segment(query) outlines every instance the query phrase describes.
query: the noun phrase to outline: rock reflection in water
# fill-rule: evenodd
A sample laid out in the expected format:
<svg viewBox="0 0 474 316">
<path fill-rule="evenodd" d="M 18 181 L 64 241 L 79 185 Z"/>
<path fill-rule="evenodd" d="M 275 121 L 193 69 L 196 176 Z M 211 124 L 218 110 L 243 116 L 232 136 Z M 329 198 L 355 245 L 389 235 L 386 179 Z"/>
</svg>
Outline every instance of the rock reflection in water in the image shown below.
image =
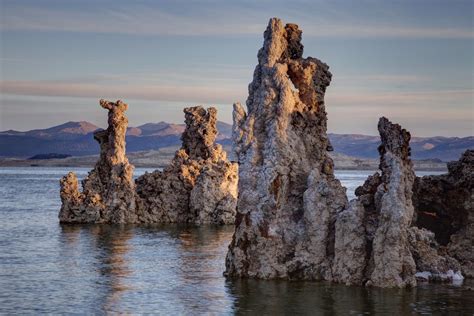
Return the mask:
<svg viewBox="0 0 474 316">
<path fill-rule="evenodd" d="M 226 282 L 231 296 L 236 298 L 234 310 L 237 314 L 274 315 L 282 314 L 287 315 L 346 315 L 379 314 L 400 315 L 441 313 L 458 312 L 463 311 L 467 314 L 471 314 L 474 310 L 470 306 L 474 300 L 473 291 L 468 288 L 458 288 L 447 285 L 433 285 L 421 286 L 410 289 L 397 289 L 367 288 L 356 286 L 335 285 L 324 282 L 284 281 L 271 281 L 248 279 L 240 279 Z"/>
<path fill-rule="evenodd" d="M 380 314 L 444 313 L 463 310 L 470 313 L 470 306 L 474 300 L 474 292 L 467 286 L 458 287 L 447 285 L 428 285 L 406 290 L 370 288 L 330 284 L 325 282 L 267 281 L 247 279 L 227 280 L 223 277 L 225 253 L 233 231 L 233 227 L 148 226 L 146 227 L 94 225 L 90 226 L 61 226 L 61 254 L 64 264 L 63 268 L 77 284 L 64 288 L 63 296 L 71 298 L 84 292 L 82 302 L 89 310 L 98 313 L 133 313 L 220 314 L 319 314 L 324 315 L 367 314 Z M 71 309 L 76 312 L 81 309 Z"/>
<path fill-rule="evenodd" d="M 61 238 L 63 254 L 69 258 L 66 269 L 70 269 L 71 274 L 76 274 L 73 267 L 77 268 L 86 262 L 93 265 L 92 276 L 89 282 L 93 283 L 95 311 L 108 312 L 135 312 L 137 307 L 132 301 L 140 302 L 140 311 L 157 312 L 157 305 L 164 311 L 174 311 L 185 314 L 200 313 L 227 313 L 231 311 L 231 300 L 226 292 L 224 279 L 222 275 L 224 269 L 223 258 L 233 231 L 233 227 L 219 227 L 151 226 L 113 226 L 107 225 L 73 226 L 63 225 Z M 148 305 L 144 300 L 144 296 L 149 297 Z"/>
<path fill-rule="evenodd" d="M 133 289 L 126 279 L 131 273 L 127 256 L 130 249 L 128 242 L 133 236 L 133 228 L 125 226 L 97 225 L 90 225 L 82 227 L 78 226 L 62 225 L 63 238 L 69 249 L 80 253 L 79 245 L 81 237 L 87 240 L 90 244 L 92 252 L 91 257 L 94 258 L 93 263 L 93 271 L 90 272 L 97 275 L 95 282 L 100 288 L 99 295 L 96 296 L 98 300 L 96 307 L 104 311 L 113 310 L 114 306 L 119 303 L 123 292 Z"/>
<path fill-rule="evenodd" d="M 127 256 L 130 248 L 127 241 L 133 236 L 133 230 L 129 227 L 113 227 L 106 225 L 99 225 L 90 230 L 96 239 L 97 255 L 96 253 L 97 263 L 97 268 L 103 278 L 103 282 L 108 292 L 104 301 L 104 310 L 111 310 L 115 304 L 119 304 L 122 293 L 132 289 L 131 285 L 125 281 L 131 273 Z"/>
<path fill-rule="evenodd" d="M 180 254 L 180 286 L 176 288 L 175 294 L 179 297 L 185 309 L 186 314 L 205 313 L 221 314 L 229 310 L 228 302 L 230 303 L 229 296 L 225 291 L 223 275 L 224 269 L 224 251 L 226 250 L 233 232 L 233 228 L 200 227 L 196 228 L 187 229 L 177 232 L 177 237 L 180 242 L 178 254 Z M 221 303 L 227 301 L 227 305 Z"/>
</svg>

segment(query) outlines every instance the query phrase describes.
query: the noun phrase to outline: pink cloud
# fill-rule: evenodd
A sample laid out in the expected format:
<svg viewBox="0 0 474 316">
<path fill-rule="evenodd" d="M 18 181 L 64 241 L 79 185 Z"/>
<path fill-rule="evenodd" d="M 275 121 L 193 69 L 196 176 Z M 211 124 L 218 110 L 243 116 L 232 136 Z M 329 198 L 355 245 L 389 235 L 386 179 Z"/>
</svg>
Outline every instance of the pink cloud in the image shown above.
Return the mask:
<svg viewBox="0 0 474 316">
<path fill-rule="evenodd" d="M 192 86 L 170 85 L 133 85 L 129 84 L 107 85 L 103 85 L 91 83 L 57 82 L 45 81 L 7 81 L 0 81 L 0 90 L 4 93 L 17 95 L 58 96 L 76 97 L 124 99 L 154 100 L 173 101 L 178 101 L 198 103 L 232 103 L 236 101 L 241 100 L 245 97 L 246 87 L 222 86 Z"/>
</svg>

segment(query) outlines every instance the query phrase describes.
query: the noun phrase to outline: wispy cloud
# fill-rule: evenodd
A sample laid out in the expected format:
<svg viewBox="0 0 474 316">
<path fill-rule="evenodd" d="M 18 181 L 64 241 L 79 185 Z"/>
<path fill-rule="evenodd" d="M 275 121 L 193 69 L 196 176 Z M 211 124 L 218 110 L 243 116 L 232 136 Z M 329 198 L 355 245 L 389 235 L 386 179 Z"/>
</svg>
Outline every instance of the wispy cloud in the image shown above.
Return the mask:
<svg viewBox="0 0 474 316">
<path fill-rule="evenodd" d="M 127 82 L 120 82 L 116 84 L 104 83 L 87 79 L 87 81 L 75 80 L 49 81 L 0 81 L 0 91 L 5 94 L 19 95 L 56 96 L 97 98 L 105 97 L 150 100 L 174 101 L 200 103 L 198 102 L 229 104 L 238 100 L 243 101 L 246 97 L 246 87 L 242 85 L 230 84 L 210 85 L 204 84 L 200 85 L 146 84 L 131 84 Z M 468 108 L 474 97 L 474 89 L 466 89 L 435 90 L 415 91 L 374 91 L 366 90 L 357 92 L 341 89 L 330 89 L 326 95 L 328 105 L 342 107 L 357 106 L 363 104 L 365 108 L 376 107 L 380 109 L 389 106 L 403 107 L 408 106 L 423 106 L 427 104 L 436 105 L 453 103 L 464 104 Z"/>
<path fill-rule="evenodd" d="M 2 107 L 6 104 L 9 111 L 0 121 L 1 128 L 16 128 L 23 123 L 26 129 L 30 129 L 32 122 L 25 123 L 25 113 L 34 113 L 35 117 L 42 116 L 51 125 L 54 116 L 54 124 L 58 124 L 65 120 L 90 120 L 103 121 L 96 107 L 96 100 L 100 98 L 123 99 L 131 104 L 134 110 L 129 113 L 131 121 L 137 125 L 156 120 L 169 120 L 181 122 L 182 118 L 181 105 L 210 104 L 220 106 L 219 119 L 230 122 L 232 103 L 238 100 L 245 101 L 247 87 L 240 85 L 199 86 L 135 84 L 118 83 L 113 85 L 108 84 L 116 78 L 108 78 L 105 82 L 95 81 L 85 78 L 83 83 L 79 78 L 74 80 L 54 81 L 0 81 L 0 90 L 3 94 Z M 440 134 L 464 136 L 473 134 L 472 123 L 474 114 L 472 104 L 474 89 L 407 91 L 354 91 L 336 87 L 328 90 L 326 94 L 326 103 L 329 116 L 329 126 L 332 132 L 348 133 L 367 133 L 376 134 L 376 122 L 378 117 L 385 115 L 402 124 L 417 135 L 436 135 Z M 16 117 L 13 123 L 4 118 Z M 169 106 L 170 102 L 180 106 Z M 440 133 L 440 127 L 445 129 Z"/>
<path fill-rule="evenodd" d="M 138 85 L 130 84 L 104 85 L 97 83 L 62 82 L 46 81 L 2 81 L 0 84 L 0 91 L 5 94 L 22 95 L 53 96 L 79 97 L 98 98 L 117 98 L 147 100 L 178 101 L 197 103 L 226 103 L 230 104 L 244 98 L 246 87 L 226 86 L 221 85 L 217 87 L 205 85 L 188 86 L 184 85 Z"/>
<path fill-rule="evenodd" d="M 410 38 L 414 39 L 418 38 L 445 39 L 453 38 L 462 39 L 469 39 L 474 38 L 474 32 L 472 29 L 431 27 L 424 27 L 392 25 L 379 25 L 375 24 L 369 25 L 347 25 L 334 23 L 333 25 L 318 25 L 305 31 L 305 36 L 326 37 L 340 37 L 363 38 L 375 38 L 379 37 L 386 38 Z"/>
<path fill-rule="evenodd" d="M 185 14 L 167 11 L 155 6 L 134 5 L 125 7 L 118 6 L 113 9 L 95 8 L 95 12 L 75 10 L 45 8 L 32 6 L 6 8 L 1 25 L 3 30 L 51 31 L 66 32 L 82 32 L 151 35 L 221 36 L 255 34 L 261 34 L 272 11 L 276 13 L 280 10 L 270 10 L 264 6 L 257 7 L 218 5 L 211 5 L 195 14 Z M 447 27 L 408 25 L 404 23 L 372 21 L 361 22 L 364 18 L 355 21 L 344 18 L 329 19 L 321 16 L 299 12 L 297 22 L 303 26 L 305 36 L 326 37 L 373 38 L 381 37 L 386 38 L 474 38 L 474 30 L 470 27 L 449 26 Z"/>
<path fill-rule="evenodd" d="M 79 32 L 108 33 L 144 35 L 187 35 L 191 36 L 214 35 L 255 34 L 261 32 L 263 24 L 256 24 L 241 19 L 239 23 L 226 20 L 222 17 L 217 16 L 212 19 L 204 19 L 168 13 L 157 8 L 136 6 L 123 11 L 115 10 L 107 10 L 100 12 L 76 12 L 67 10 L 47 9 L 28 7 L 13 11 L 3 17 L 2 29 L 7 30 L 13 30 Z"/>
<path fill-rule="evenodd" d="M 429 82 L 433 80 L 433 78 L 428 76 L 419 75 L 411 74 L 377 74 L 364 75 L 360 74 L 354 75 L 346 75 L 342 74 L 333 78 L 339 81 L 349 81 L 353 82 L 356 81 L 371 82 L 398 83 L 402 83 L 406 82 L 413 83 L 418 83 Z"/>
<path fill-rule="evenodd" d="M 365 107 L 370 106 L 375 106 L 380 109 L 383 109 L 388 106 L 396 106 L 401 107 L 406 105 L 419 106 L 421 107 L 427 104 L 435 105 L 448 104 L 455 102 L 463 102 L 467 106 L 471 105 L 474 97 L 474 89 L 458 89 L 454 90 L 434 90 L 409 92 L 403 91 L 386 92 L 374 91 L 363 91 L 359 92 L 339 90 L 337 93 L 327 93 L 328 104 L 332 104 L 338 106 L 347 106 L 364 104 Z"/>
<path fill-rule="evenodd" d="M 78 109 L 75 118 L 88 119 L 83 106 L 75 108 L 75 104 L 97 104 L 94 100 L 103 97 L 130 100 L 136 107 L 129 114 L 139 116 L 141 122 L 148 122 L 152 112 L 166 120 L 172 117 L 182 121 L 181 107 L 185 104 L 204 103 L 222 105 L 220 116 L 231 117 L 229 104 L 237 100 L 245 101 L 263 31 L 270 16 L 279 16 L 286 22 L 298 23 L 302 29 L 307 53 L 320 57 L 330 64 L 334 77 L 326 95 L 330 126 L 340 126 L 340 132 L 364 132 L 380 114 L 404 118 L 401 123 L 414 118 L 419 121 L 429 118 L 424 124 L 436 131 L 440 122 L 460 134 L 473 124 L 465 119 L 473 119 L 472 64 L 472 1 L 431 1 L 429 5 L 422 1 L 372 1 L 279 0 L 265 1 L 244 0 L 230 1 L 202 0 L 155 0 L 151 1 L 103 0 L 58 1 L 54 0 L 0 0 L 2 42 L 0 62 L 2 69 L 0 120 L 14 126 L 26 120 L 25 116 L 34 115 L 30 122 L 38 121 L 36 115 L 53 116 L 59 121 L 58 111 L 63 111 L 62 119 L 71 120 L 67 115 Z M 70 105 L 59 109 L 57 103 Z M 443 39 L 459 39 L 447 43 Z M 10 112 L 4 112 L 6 103 Z M 37 112 L 28 111 L 33 106 Z"/>
</svg>

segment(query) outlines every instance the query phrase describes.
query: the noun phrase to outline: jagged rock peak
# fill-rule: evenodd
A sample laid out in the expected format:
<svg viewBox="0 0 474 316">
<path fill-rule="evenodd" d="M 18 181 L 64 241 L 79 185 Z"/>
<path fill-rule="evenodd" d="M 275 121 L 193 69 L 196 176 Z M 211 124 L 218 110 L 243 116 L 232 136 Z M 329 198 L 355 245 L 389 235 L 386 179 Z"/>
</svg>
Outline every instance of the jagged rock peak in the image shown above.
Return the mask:
<svg viewBox="0 0 474 316">
<path fill-rule="evenodd" d="M 378 129 L 381 139 L 381 144 L 378 149 L 382 158 L 386 152 L 390 152 L 394 155 L 401 158 L 404 162 L 411 163 L 410 158 L 411 152 L 409 144 L 411 137 L 410 133 L 406 130 L 402 128 L 399 124 L 394 124 L 385 117 L 380 117 L 378 124 Z M 386 165 L 383 165 L 381 169 L 383 171 Z M 381 163 L 384 163 L 383 159 Z"/>
<path fill-rule="evenodd" d="M 382 142 L 379 148 L 380 156 L 380 167 L 382 174 L 376 173 L 368 178 L 362 186 L 356 189 L 357 200 L 351 201 L 349 208 L 339 214 L 336 223 L 335 259 L 333 269 L 334 281 L 350 284 L 363 284 L 384 287 L 403 287 L 416 285 L 418 276 L 430 276 L 430 278 L 446 281 L 450 278 L 459 277 L 459 263 L 453 258 L 439 250 L 439 246 L 434 239 L 434 233 L 413 226 L 414 207 L 412 202 L 413 194 L 413 185 L 415 177 L 410 158 L 410 133 L 383 117 L 379 121 L 378 127 Z"/>
<path fill-rule="evenodd" d="M 108 143 L 106 155 L 107 158 L 111 164 L 115 164 L 128 162 L 125 153 L 125 136 L 128 124 L 128 120 L 124 113 L 128 109 L 128 105 L 120 100 L 113 102 L 102 99 L 99 102 L 101 107 L 108 110 L 108 126 L 106 133 L 99 131 L 94 134 L 95 138 L 101 145 L 104 143 Z"/>
<path fill-rule="evenodd" d="M 237 190 L 237 164 L 229 162 L 221 146 L 215 144 L 216 134 L 217 112 L 215 108 L 204 109 L 200 106 L 184 109 L 186 129 L 182 136 L 182 148 L 177 151 L 170 165 L 162 171 L 158 170 L 144 175 L 133 181 L 133 166 L 129 164 L 125 151 L 125 137 L 128 121 L 125 115 L 128 105 L 122 101 L 112 102 L 101 99 L 100 106 L 108 110 L 108 129 L 94 132 L 94 138 L 100 143 L 100 157 L 94 168 L 82 182 L 82 192 L 80 192 L 76 174 L 70 173 L 60 181 L 62 206 L 59 216 L 62 223 L 171 223 L 216 224 L 233 224 L 235 217 Z"/>
<path fill-rule="evenodd" d="M 372 247 L 372 256 L 374 263 L 374 268 L 370 276 L 371 284 L 384 287 L 399 287 L 415 285 L 415 263 L 409 249 L 409 228 L 412 222 L 414 209 L 412 203 L 412 189 L 415 176 L 410 158 L 410 149 L 409 145 L 410 133 L 397 124 L 393 124 L 386 117 L 379 118 L 378 128 L 382 143 L 379 147 L 380 159 L 380 168 L 382 172 L 381 183 L 378 187 L 374 197 L 376 210 L 380 214 L 378 220 L 378 226 L 375 231 Z"/>
<path fill-rule="evenodd" d="M 217 125 L 217 111 L 215 108 L 211 107 L 206 110 L 201 106 L 197 106 L 193 107 L 184 108 L 186 128 L 182 135 L 182 147 L 186 152 L 190 158 L 195 159 L 199 158 L 206 159 L 212 156 L 212 152 L 214 149 L 217 132 L 216 123 Z"/>
<path fill-rule="evenodd" d="M 452 161 L 447 164 L 448 171 L 450 175 L 457 176 L 466 177 L 473 176 L 474 172 L 474 149 L 467 149 L 461 156 L 458 161 Z"/>
<path fill-rule="evenodd" d="M 233 134 L 235 150 L 239 161 L 239 193 L 235 232 L 226 260 L 226 275 L 236 277 L 322 279 L 329 277 L 333 253 L 334 221 L 336 214 L 346 206 L 347 200 L 344 189 L 334 177 L 332 161 L 327 152 L 330 147 L 326 132 L 326 114 L 324 106 L 324 93 L 332 78 L 328 66 L 315 58 L 302 58 L 301 32 L 295 24 L 284 25 L 278 18 L 271 18 L 264 34 L 264 43 L 258 54 L 258 64 L 255 69 L 246 104 L 248 112 L 238 103 L 234 104 L 234 123 Z"/>
<path fill-rule="evenodd" d="M 122 101 L 112 102 L 100 99 L 100 106 L 108 111 L 108 129 L 94 132 L 94 137 L 100 145 L 100 156 L 94 168 L 82 182 L 83 191 L 79 193 L 77 177 L 72 171 L 60 181 L 62 206 L 59 216 L 61 222 L 66 223 L 117 223 L 136 222 L 136 197 L 133 179 L 133 166 L 129 163 L 125 153 L 125 137 L 128 121 L 125 115 L 128 105 Z"/>
<path fill-rule="evenodd" d="M 339 215 L 336 222 L 336 236 L 335 259 L 333 268 L 334 276 L 334 281 L 350 284 L 368 284 L 384 287 L 401 287 L 415 285 L 415 263 L 410 252 L 409 231 L 413 214 L 413 206 L 411 202 L 411 192 L 414 179 L 414 174 L 409 156 L 409 146 L 410 134 L 399 125 L 391 123 L 386 117 L 379 118 L 378 128 L 382 142 L 379 147 L 381 176 L 378 172 L 368 178 L 362 186 L 356 189 L 357 200 L 351 201 L 349 208 Z"/>
<path fill-rule="evenodd" d="M 283 26 L 282 21 L 277 18 L 271 18 L 264 33 L 264 44 L 258 55 L 259 64 L 265 64 L 271 67 L 277 62 L 286 59 L 297 59 L 302 58 L 304 46 L 301 44 L 302 32 L 296 24 L 287 24 Z"/>
<path fill-rule="evenodd" d="M 184 108 L 186 128 L 182 135 L 182 147 L 176 153 L 170 165 L 162 171 L 157 170 L 152 173 L 147 173 L 136 180 L 138 194 L 142 199 L 140 219 L 144 222 L 205 224 L 230 224 L 234 223 L 236 209 L 237 187 L 237 164 L 229 162 L 221 145 L 215 144 L 217 132 L 217 110 L 213 107 L 206 109 L 200 106 Z"/>
</svg>

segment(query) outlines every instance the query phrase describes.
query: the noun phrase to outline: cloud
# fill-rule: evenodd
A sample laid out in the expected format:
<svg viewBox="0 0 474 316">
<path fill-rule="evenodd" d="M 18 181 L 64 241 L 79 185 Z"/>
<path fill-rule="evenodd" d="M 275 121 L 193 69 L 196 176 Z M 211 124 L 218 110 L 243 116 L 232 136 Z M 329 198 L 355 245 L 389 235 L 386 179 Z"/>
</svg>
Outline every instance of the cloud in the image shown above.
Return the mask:
<svg viewBox="0 0 474 316">
<path fill-rule="evenodd" d="M 359 92 L 339 90 L 340 91 L 329 92 L 326 94 L 328 101 L 337 106 L 349 106 L 357 104 L 372 105 L 382 109 L 387 106 L 402 106 L 406 105 L 421 106 L 429 103 L 433 106 L 440 105 L 446 105 L 455 102 L 465 103 L 466 106 L 471 104 L 474 94 L 474 89 L 457 89 L 455 90 L 413 91 L 413 92 L 398 91 L 392 92 L 366 91 Z"/>
<path fill-rule="evenodd" d="M 99 80 L 82 78 L 82 80 L 38 81 L 30 81 L 26 80 L 20 81 L 8 80 L 0 81 L 0 90 L 3 94 L 38 96 L 57 96 L 76 97 L 99 98 L 103 97 L 145 100 L 177 101 L 181 102 L 230 104 L 238 100 L 244 101 L 247 94 L 245 85 L 228 83 L 216 85 L 211 85 L 204 82 L 200 85 L 156 84 L 138 82 L 133 84 L 119 80 L 115 85 L 110 82 L 103 83 Z M 347 107 L 358 105 L 371 106 L 383 109 L 388 106 L 404 107 L 409 106 L 423 106 L 428 104 L 433 107 L 452 103 L 470 105 L 474 95 L 474 89 L 429 90 L 419 91 L 371 91 L 366 89 L 361 91 L 345 90 L 341 88 L 330 88 L 326 95 L 327 102 L 330 106 Z M 461 106 L 460 110 L 466 109 Z M 136 82 L 134 79 L 129 82 Z"/>
<path fill-rule="evenodd" d="M 272 10 L 257 4 L 253 6 L 224 4 L 203 6 L 197 6 L 183 5 L 183 9 L 178 13 L 171 11 L 167 11 L 157 6 L 149 6 L 135 4 L 125 6 L 114 6 L 113 9 L 98 6 L 91 10 L 72 10 L 65 8 L 47 8 L 31 6 L 20 6 L 6 7 L 1 26 L 3 30 L 52 31 L 63 32 L 84 32 L 140 35 L 191 36 L 209 36 L 260 35 L 264 29 L 268 18 L 273 13 L 284 12 L 291 15 L 292 11 L 277 5 Z M 298 22 L 303 26 L 305 36 L 322 37 L 365 38 L 451 38 L 470 39 L 474 38 L 474 30 L 470 27 L 448 27 L 407 25 L 401 21 L 371 21 L 363 16 L 347 18 L 347 16 L 332 13 L 334 18 L 324 17 L 324 10 L 318 10 L 319 15 L 310 15 L 305 12 L 293 12 L 297 17 Z M 188 12 L 194 10 L 195 14 Z"/>
<path fill-rule="evenodd" d="M 207 85 L 193 86 L 138 84 L 131 85 L 124 82 L 112 85 L 84 78 L 84 83 L 79 80 L 49 81 L 0 81 L 0 90 L 3 94 L 0 109 L 0 129 L 19 128 L 29 129 L 39 124 L 35 118 L 42 117 L 44 126 L 62 123 L 67 120 L 92 120 L 97 123 L 104 121 L 96 102 L 99 98 L 122 99 L 131 104 L 134 110 L 129 112 L 129 119 L 136 125 L 158 120 L 182 121 L 182 106 L 199 104 L 216 105 L 219 109 L 219 119 L 230 122 L 231 118 L 231 104 L 237 100 L 245 101 L 247 93 L 245 86 L 239 85 L 211 86 Z M 376 134 L 376 120 L 383 115 L 389 117 L 419 135 L 439 135 L 442 127 L 442 135 L 461 136 L 472 135 L 472 120 L 474 116 L 472 102 L 474 89 L 408 91 L 371 91 L 367 90 L 355 91 L 342 88 L 330 87 L 326 94 L 326 103 L 329 116 L 329 125 L 332 132 Z"/>
<path fill-rule="evenodd" d="M 131 84 L 103 85 L 95 83 L 62 82 L 42 81 L 11 81 L 7 80 L 0 82 L 0 91 L 5 94 L 22 95 L 83 97 L 94 98 L 130 99 L 172 101 L 177 101 L 197 103 L 232 103 L 236 101 L 241 100 L 245 97 L 246 87 L 195 85 L 197 86 L 173 85 L 135 85 Z"/>
<path fill-rule="evenodd" d="M 340 81 L 347 81 L 352 82 L 356 81 L 361 82 L 361 81 L 373 83 L 374 82 L 380 83 L 381 82 L 393 84 L 394 83 L 423 83 L 432 81 L 433 79 L 432 77 L 419 75 L 405 74 L 394 75 L 386 74 L 377 74 L 359 75 L 361 74 L 353 75 L 347 75 L 341 74 L 334 78 L 335 80 Z"/>
<path fill-rule="evenodd" d="M 452 38 L 463 39 L 470 39 L 474 38 L 474 32 L 472 29 L 452 28 L 428 27 L 410 27 L 395 25 L 342 25 L 337 24 L 333 25 L 319 25 L 313 28 L 310 28 L 303 33 L 307 36 L 324 37 L 340 37 L 363 38 L 376 38 L 380 37 L 387 38 L 410 38 L 414 39 L 419 38 L 427 38 L 448 39 Z"/>
<path fill-rule="evenodd" d="M 222 17 L 216 17 L 212 19 L 192 18 L 180 15 L 168 13 L 162 10 L 150 7 L 136 6 L 123 11 L 117 10 L 106 10 L 94 12 L 87 12 L 27 7 L 11 12 L 3 16 L 2 29 L 9 30 L 52 31 L 107 33 L 145 35 L 187 35 L 191 36 L 216 35 L 255 34 L 262 32 L 264 24 L 254 24 L 247 20 L 242 19 L 238 22 L 225 21 Z"/>
</svg>

